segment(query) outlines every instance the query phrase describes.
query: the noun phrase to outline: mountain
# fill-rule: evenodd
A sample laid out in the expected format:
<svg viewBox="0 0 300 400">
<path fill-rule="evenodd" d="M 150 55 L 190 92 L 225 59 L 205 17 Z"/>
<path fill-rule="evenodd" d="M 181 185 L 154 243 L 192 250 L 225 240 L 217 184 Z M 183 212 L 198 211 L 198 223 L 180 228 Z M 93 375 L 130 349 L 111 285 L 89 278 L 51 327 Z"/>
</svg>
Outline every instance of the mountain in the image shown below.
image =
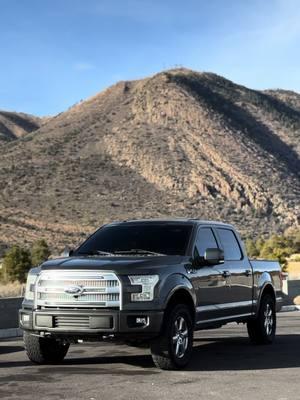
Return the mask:
<svg viewBox="0 0 300 400">
<path fill-rule="evenodd" d="M 7 141 L 11 141 L 21 137 L 40 128 L 42 124 L 43 119 L 28 114 L 22 113 L 3 111 L 0 110 L 0 144 Z"/>
<path fill-rule="evenodd" d="M 55 249 L 62 249 L 66 243 L 75 244 L 102 223 L 117 219 L 146 217 L 185 216 L 228 221 L 238 226 L 244 235 L 254 236 L 283 230 L 299 223 L 300 120 L 299 95 L 293 92 L 277 91 L 256 91 L 236 84 L 215 74 L 195 72 L 187 69 L 173 69 L 141 80 L 121 82 L 51 118 L 37 130 L 2 146 L 0 194 L 0 216 L 2 243 L 31 242 L 41 236 L 45 237 Z"/>
<path fill-rule="evenodd" d="M 279 89 L 275 90 L 268 90 L 264 93 L 268 94 L 276 99 L 281 101 L 287 105 L 288 106 L 297 111 L 300 111 L 300 94 L 292 91 L 291 91 Z"/>
</svg>

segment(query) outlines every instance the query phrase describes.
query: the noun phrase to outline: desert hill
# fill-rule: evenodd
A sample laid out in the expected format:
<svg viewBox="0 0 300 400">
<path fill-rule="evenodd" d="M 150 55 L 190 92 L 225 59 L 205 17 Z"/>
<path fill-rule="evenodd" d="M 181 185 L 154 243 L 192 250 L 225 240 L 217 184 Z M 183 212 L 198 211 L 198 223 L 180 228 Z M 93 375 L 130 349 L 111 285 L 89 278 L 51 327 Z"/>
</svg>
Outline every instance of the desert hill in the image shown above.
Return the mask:
<svg viewBox="0 0 300 400">
<path fill-rule="evenodd" d="M 4 111 L 0 110 L 0 145 L 4 142 L 14 140 L 23 136 L 38 129 L 43 124 L 43 119 L 28 114 L 22 113 Z"/>
<path fill-rule="evenodd" d="M 74 244 L 97 226 L 109 220 L 146 217 L 186 216 L 229 221 L 237 225 L 245 235 L 255 235 L 277 231 L 299 224 L 300 118 L 300 94 L 284 91 L 254 91 L 211 73 L 200 73 L 185 69 L 176 69 L 163 72 L 149 78 L 126 82 L 120 82 L 93 97 L 46 121 L 39 129 L 5 145 L 0 162 L 1 177 L 0 188 L 1 242 L 31 241 L 40 236 L 46 237 L 54 248 L 63 248 L 65 243 Z"/>
<path fill-rule="evenodd" d="M 270 95 L 286 104 L 288 106 L 297 111 L 300 111 L 300 94 L 292 91 L 278 89 L 276 90 L 271 90 L 265 91 L 265 93 Z"/>
</svg>

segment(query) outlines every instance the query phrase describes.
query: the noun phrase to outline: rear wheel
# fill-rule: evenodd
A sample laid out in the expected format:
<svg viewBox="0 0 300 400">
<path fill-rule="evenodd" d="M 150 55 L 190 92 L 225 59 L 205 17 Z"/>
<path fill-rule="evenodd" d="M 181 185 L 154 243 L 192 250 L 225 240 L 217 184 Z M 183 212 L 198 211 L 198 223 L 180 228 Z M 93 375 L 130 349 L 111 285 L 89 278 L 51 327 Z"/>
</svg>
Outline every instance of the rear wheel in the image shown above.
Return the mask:
<svg viewBox="0 0 300 400">
<path fill-rule="evenodd" d="M 152 342 L 151 347 L 152 358 L 157 367 L 163 369 L 177 369 L 184 368 L 190 360 L 192 354 L 193 342 L 193 325 L 191 315 L 188 307 L 182 304 L 174 306 L 166 317 L 162 334 Z"/>
<path fill-rule="evenodd" d="M 64 342 L 58 341 L 52 338 L 44 338 L 33 335 L 27 332 L 24 332 L 24 343 L 26 352 L 29 359 L 33 362 L 39 364 L 54 364 L 62 362 L 67 353 L 69 348 L 69 344 Z"/>
<path fill-rule="evenodd" d="M 270 344 L 274 341 L 276 330 L 276 317 L 275 302 L 272 296 L 266 293 L 261 300 L 260 308 L 257 316 L 255 319 L 248 321 L 247 325 L 249 337 L 251 341 L 257 344 Z"/>
</svg>

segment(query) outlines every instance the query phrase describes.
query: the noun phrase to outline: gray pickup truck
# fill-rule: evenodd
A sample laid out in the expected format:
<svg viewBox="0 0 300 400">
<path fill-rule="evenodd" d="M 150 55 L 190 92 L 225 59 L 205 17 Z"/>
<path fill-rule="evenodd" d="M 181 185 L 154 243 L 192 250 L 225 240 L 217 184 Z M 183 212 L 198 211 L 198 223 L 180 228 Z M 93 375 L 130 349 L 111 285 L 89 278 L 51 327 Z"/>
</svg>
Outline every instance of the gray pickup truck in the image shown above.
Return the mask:
<svg viewBox="0 0 300 400">
<path fill-rule="evenodd" d="M 273 342 L 276 329 L 276 315 L 282 300 L 281 269 L 278 262 L 268 261 L 250 261 L 237 231 L 229 224 L 193 219 L 176 219 L 171 220 L 136 220 L 110 223 L 100 228 L 78 248 L 66 257 L 49 260 L 29 272 L 25 297 L 20 314 L 20 325 L 24 332 L 25 346 L 29 359 L 36 363 L 57 363 L 62 361 L 66 355 L 70 344 L 82 341 L 112 339 L 134 345 L 149 345 L 155 365 L 163 369 L 185 368 L 191 357 L 193 345 L 193 332 L 202 329 L 218 328 L 228 322 L 246 323 L 250 340 L 255 343 L 268 344 Z"/>
</svg>

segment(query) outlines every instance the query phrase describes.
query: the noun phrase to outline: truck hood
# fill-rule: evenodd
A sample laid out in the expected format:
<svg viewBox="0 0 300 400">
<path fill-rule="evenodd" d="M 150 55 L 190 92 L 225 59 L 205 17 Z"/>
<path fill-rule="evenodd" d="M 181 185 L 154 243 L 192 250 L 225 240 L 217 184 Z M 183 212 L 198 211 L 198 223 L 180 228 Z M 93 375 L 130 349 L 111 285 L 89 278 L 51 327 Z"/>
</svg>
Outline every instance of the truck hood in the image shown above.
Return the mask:
<svg viewBox="0 0 300 400">
<path fill-rule="evenodd" d="M 189 257 L 183 256 L 150 256 L 142 257 L 138 256 L 130 257 L 118 257 L 120 256 L 113 257 L 93 256 L 89 257 L 83 256 L 85 257 L 74 257 L 60 258 L 47 261 L 41 265 L 40 270 L 52 270 L 56 269 L 63 270 L 74 270 L 79 269 L 108 271 L 112 271 L 120 275 L 124 274 L 141 273 L 158 273 L 158 270 L 168 266 L 168 267 L 189 262 Z"/>
</svg>

